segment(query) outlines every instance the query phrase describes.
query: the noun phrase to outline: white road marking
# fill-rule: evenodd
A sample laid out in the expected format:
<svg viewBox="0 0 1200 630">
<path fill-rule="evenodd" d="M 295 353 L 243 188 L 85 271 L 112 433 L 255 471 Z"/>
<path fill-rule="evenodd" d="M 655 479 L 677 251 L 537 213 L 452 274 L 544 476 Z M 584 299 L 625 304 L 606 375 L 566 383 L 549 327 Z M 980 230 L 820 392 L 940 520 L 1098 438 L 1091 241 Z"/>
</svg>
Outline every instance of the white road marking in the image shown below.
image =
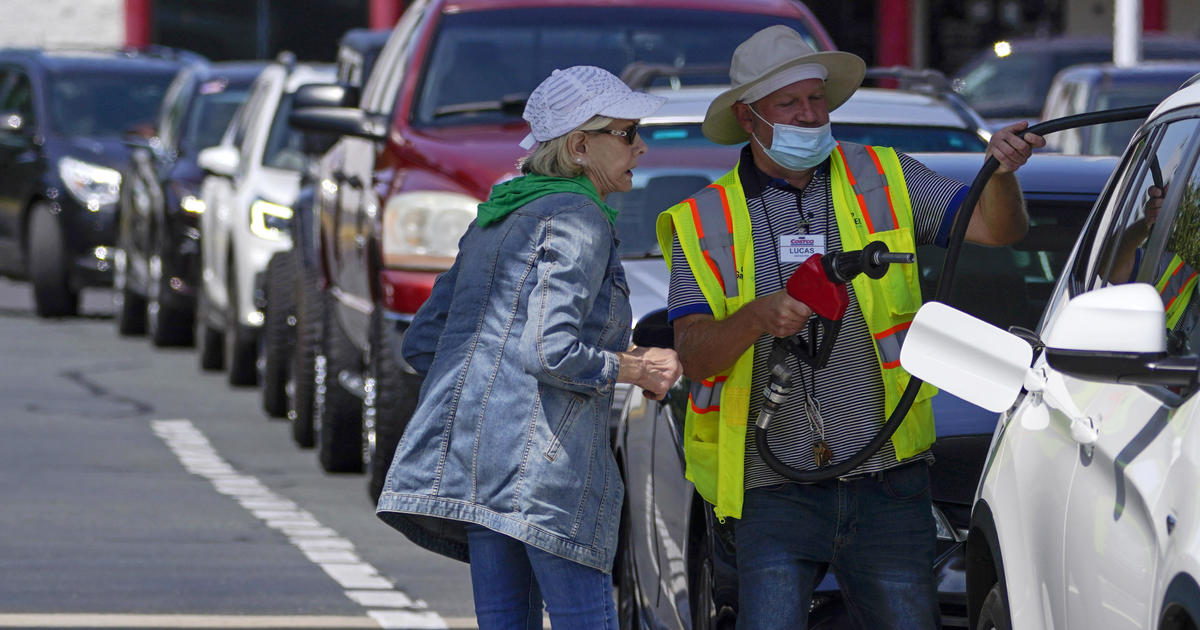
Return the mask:
<svg viewBox="0 0 1200 630">
<path fill-rule="evenodd" d="M 211 615 L 177 614 L 9 613 L 0 613 L 0 628 L 40 628 L 54 629 L 77 628 L 148 628 L 237 630 L 318 628 L 324 630 L 347 630 L 361 628 L 398 628 L 421 629 L 434 628 L 450 630 L 473 630 L 478 627 L 473 617 L 457 617 L 439 618 L 442 625 L 432 625 L 433 612 L 369 611 L 367 616 L 303 615 Z"/>
<path fill-rule="evenodd" d="M 454 625 L 428 608 L 426 602 L 413 599 L 398 589 L 372 566 L 358 557 L 351 542 L 324 525 L 294 502 L 276 494 L 254 476 L 240 473 L 219 456 L 209 441 L 188 419 L 153 421 L 152 429 L 177 456 L 186 470 L 209 480 L 217 491 L 230 496 L 266 525 L 283 533 L 311 561 L 322 569 L 344 589 L 347 597 L 366 608 L 367 617 L 342 617 L 349 625 L 341 625 L 329 617 L 267 616 L 121 615 L 126 620 L 155 619 L 146 625 L 123 623 L 109 626 L 91 622 L 81 625 L 40 626 L 28 623 L 29 627 L 198 627 L 202 628 L 317 627 L 380 627 L 388 629 L 423 629 L 476 628 L 474 619 L 453 618 Z M 281 619 L 290 620 L 282 625 L 237 625 L 251 623 L 275 623 Z M 294 620 L 323 619 L 317 626 Z M 222 624 L 227 620 L 235 625 L 179 625 L 190 623 Z M 88 619 L 107 618 L 103 615 L 85 615 Z M 5 625 L 6 616 L 0 614 L 0 627 Z"/>
</svg>

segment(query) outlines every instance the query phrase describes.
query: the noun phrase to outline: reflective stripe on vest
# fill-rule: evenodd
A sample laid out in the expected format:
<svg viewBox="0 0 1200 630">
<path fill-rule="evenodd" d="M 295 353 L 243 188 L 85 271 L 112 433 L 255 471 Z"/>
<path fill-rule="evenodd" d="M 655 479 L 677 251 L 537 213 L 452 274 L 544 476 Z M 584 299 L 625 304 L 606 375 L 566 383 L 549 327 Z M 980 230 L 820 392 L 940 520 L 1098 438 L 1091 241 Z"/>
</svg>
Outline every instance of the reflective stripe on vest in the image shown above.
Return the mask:
<svg viewBox="0 0 1200 630">
<path fill-rule="evenodd" d="M 867 230 L 871 233 L 896 229 L 899 226 L 883 166 L 873 148 L 869 146 L 849 143 L 839 143 L 836 149 L 841 156 L 846 167 L 848 179 L 867 224 Z"/>
<path fill-rule="evenodd" d="M 1185 263 L 1179 256 L 1175 254 L 1168 264 L 1166 269 L 1155 286 L 1161 296 L 1166 314 L 1166 328 L 1173 328 L 1180 318 L 1187 303 L 1196 285 L 1198 275 L 1196 271 Z"/>
<path fill-rule="evenodd" d="M 724 291 L 726 297 L 737 297 L 738 288 L 733 237 L 733 226 L 724 187 L 710 185 L 685 202 L 690 205 L 701 248 L 708 264 L 714 272 Z"/>
<path fill-rule="evenodd" d="M 900 351 L 911 322 L 907 322 L 873 335 L 877 345 L 881 365 L 885 370 L 900 367 Z"/>
<path fill-rule="evenodd" d="M 711 379 L 692 382 L 689 393 L 689 398 L 692 410 L 702 414 L 720 410 L 720 397 L 722 389 L 727 378 L 726 376 L 718 376 Z"/>
<path fill-rule="evenodd" d="M 873 147 L 850 143 L 838 143 L 837 150 L 845 166 L 847 178 L 855 194 L 869 233 L 881 232 L 897 229 L 899 225 L 884 169 Z M 905 323 L 873 335 L 877 346 L 881 366 L 884 370 L 900 367 L 900 351 L 909 323 Z"/>
</svg>

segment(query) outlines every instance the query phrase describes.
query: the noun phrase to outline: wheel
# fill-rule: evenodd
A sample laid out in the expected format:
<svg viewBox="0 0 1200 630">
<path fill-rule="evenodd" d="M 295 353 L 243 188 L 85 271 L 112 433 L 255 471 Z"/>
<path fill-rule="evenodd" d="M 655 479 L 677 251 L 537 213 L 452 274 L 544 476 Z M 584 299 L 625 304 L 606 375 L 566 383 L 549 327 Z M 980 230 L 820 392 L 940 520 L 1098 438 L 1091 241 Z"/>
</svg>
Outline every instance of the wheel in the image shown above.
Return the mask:
<svg viewBox="0 0 1200 630">
<path fill-rule="evenodd" d="M 362 414 L 364 462 L 368 479 L 367 487 L 369 497 L 376 503 L 382 490 L 397 444 L 415 409 L 422 381 L 421 377 L 404 370 L 396 359 L 399 350 L 400 334 L 384 321 L 381 311 L 377 308 L 371 319 L 370 344 L 370 361 Z"/>
<path fill-rule="evenodd" d="M 36 314 L 42 317 L 64 317 L 78 315 L 78 291 L 72 288 L 69 279 L 69 263 L 61 224 L 47 203 L 37 203 L 32 207 L 27 236 L 28 274 L 33 288 Z"/>
<path fill-rule="evenodd" d="M 198 293 L 198 299 L 196 321 L 197 328 L 196 332 L 197 352 L 201 369 L 208 371 L 218 371 L 224 369 L 224 335 L 220 330 L 213 328 L 209 322 L 207 314 L 210 301 L 202 287 Z"/>
<path fill-rule="evenodd" d="M 257 364 L 257 338 L 254 330 L 240 323 L 240 316 L 238 285 L 232 259 L 228 268 L 230 272 L 227 287 L 227 305 L 226 326 L 224 338 L 225 344 L 225 353 L 228 365 L 228 382 L 235 386 L 256 386 L 258 381 Z"/>
<path fill-rule="evenodd" d="M 361 370 L 361 358 L 352 343 L 341 330 L 335 319 L 335 308 L 330 295 L 325 293 L 320 357 L 324 357 L 324 368 L 318 375 L 324 377 L 315 380 L 318 385 L 314 399 L 316 443 L 320 464 L 326 472 L 363 472 L 362 437 L 362 402 L 342 386 L 339 378 L 342 373 L 356 373 Z"/>
<path fill-rule="evenodd" d="M 264 411 L 271 417 L 286 417 L 288 409 L 286 389 L 292 354 L 295 344 L 295 331 L 294 327 L 296 302 L 295 287 L 296 268 L 292 251 L 274 253 L 267 266 L 265 285 L 266 305 L 264 311 L 264 326 L 261 334 L 262 344 L 262 371 L 260 375 Z"/>
<path fill-rule="evenodd" d="M 144 297 L 132 291 L 129 285 L 129 274 L 127 253 L 118 249 L 114 257 L 114 285 L 113 298 L 117 329 L 119 334 L 125 336 L 136 336 L 146 334 L 146 301 Z"/>
<path fill-rule="evenodd" d="M 976 626 L 976 630 L 1011 630 L 1011 622 L 1006 600 L 1000 583 L 993 585 L 982 603 L 979 617 Z"/>
<path fill-rule="evenodd" d="M 171 307 L 163 302 L 162 297 L 170 292 L 169 280 L 164 276 L 162 258 L 157 251 L 148 261 L 149 281 L 147 301 L 147 333 L 153 345 L 160 347 L 177 345 L 184 346 L 192 344 L 194 339 L 194 323 L 195 313 L 194 309 L 183 307 Z"/>
<path fill-rule="evenodd" d="M 301 274 L 298 283 L 299 290 L 297 302 L 295 334 L 296 344 L 293 354 L 288 387 L 288 416 L 291 422 L 293 440 L 300 448 L 311 448 L 315 446 L 314 418 L 315 362 L 320 342 L 323 317 L 323 296 L 314 274 Z"/>
</svg>

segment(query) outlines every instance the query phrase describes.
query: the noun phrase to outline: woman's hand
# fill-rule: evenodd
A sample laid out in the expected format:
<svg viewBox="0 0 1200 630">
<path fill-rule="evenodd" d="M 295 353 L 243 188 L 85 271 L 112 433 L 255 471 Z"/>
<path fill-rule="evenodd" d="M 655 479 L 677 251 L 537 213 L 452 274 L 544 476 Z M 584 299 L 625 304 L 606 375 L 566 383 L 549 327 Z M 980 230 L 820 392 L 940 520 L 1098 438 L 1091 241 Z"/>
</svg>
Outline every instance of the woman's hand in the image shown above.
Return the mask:
<svg viewBox="0 0 1200 630">
<path fill-rule="evenodd" d="M 652 400 L 661 400 L 682 374 L 682 366 L 675 351 L 671 349 L 646 347 L 633 347 L 627 352 L 619 353 L 620 367 L 617 382 L 629 383 L 642 388 L 646 397 Z"/>
</svg>

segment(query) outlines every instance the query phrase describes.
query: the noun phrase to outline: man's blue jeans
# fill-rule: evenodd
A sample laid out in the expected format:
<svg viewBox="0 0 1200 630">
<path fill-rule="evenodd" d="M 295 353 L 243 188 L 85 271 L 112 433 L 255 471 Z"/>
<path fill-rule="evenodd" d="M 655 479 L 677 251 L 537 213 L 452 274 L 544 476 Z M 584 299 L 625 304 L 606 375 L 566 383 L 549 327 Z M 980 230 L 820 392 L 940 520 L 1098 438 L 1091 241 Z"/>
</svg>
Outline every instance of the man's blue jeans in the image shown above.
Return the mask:
<svg viewBox="0 0 1200 630">
<path fill-rule="evenodd" d="M 554 630 L 617 630 L 617 621 L 611 576 L 600 571 L 529 546 L 518 540 L 477 525 L 468 526 L 468 539 L 472 584 L 477 622 L 480 630 L 540 630 L 543 626 L 542 609 L 543 599 Z"/>
<path fill-rule="evenodd" d="M 813 484 L 787 483 L 746 491 L 742 517 L 735 526 L 739 580 L 738 630 L 805 630 L 812 593 L 828 568 L 833 570 L 855 626 L 861 629 L 934 629 L 941 625 L 932 565 L 936 551 L 936 527 L 932 517 L 928 465 L 917 463 L 849 481 L 835 480 Z"/>
</svg>

